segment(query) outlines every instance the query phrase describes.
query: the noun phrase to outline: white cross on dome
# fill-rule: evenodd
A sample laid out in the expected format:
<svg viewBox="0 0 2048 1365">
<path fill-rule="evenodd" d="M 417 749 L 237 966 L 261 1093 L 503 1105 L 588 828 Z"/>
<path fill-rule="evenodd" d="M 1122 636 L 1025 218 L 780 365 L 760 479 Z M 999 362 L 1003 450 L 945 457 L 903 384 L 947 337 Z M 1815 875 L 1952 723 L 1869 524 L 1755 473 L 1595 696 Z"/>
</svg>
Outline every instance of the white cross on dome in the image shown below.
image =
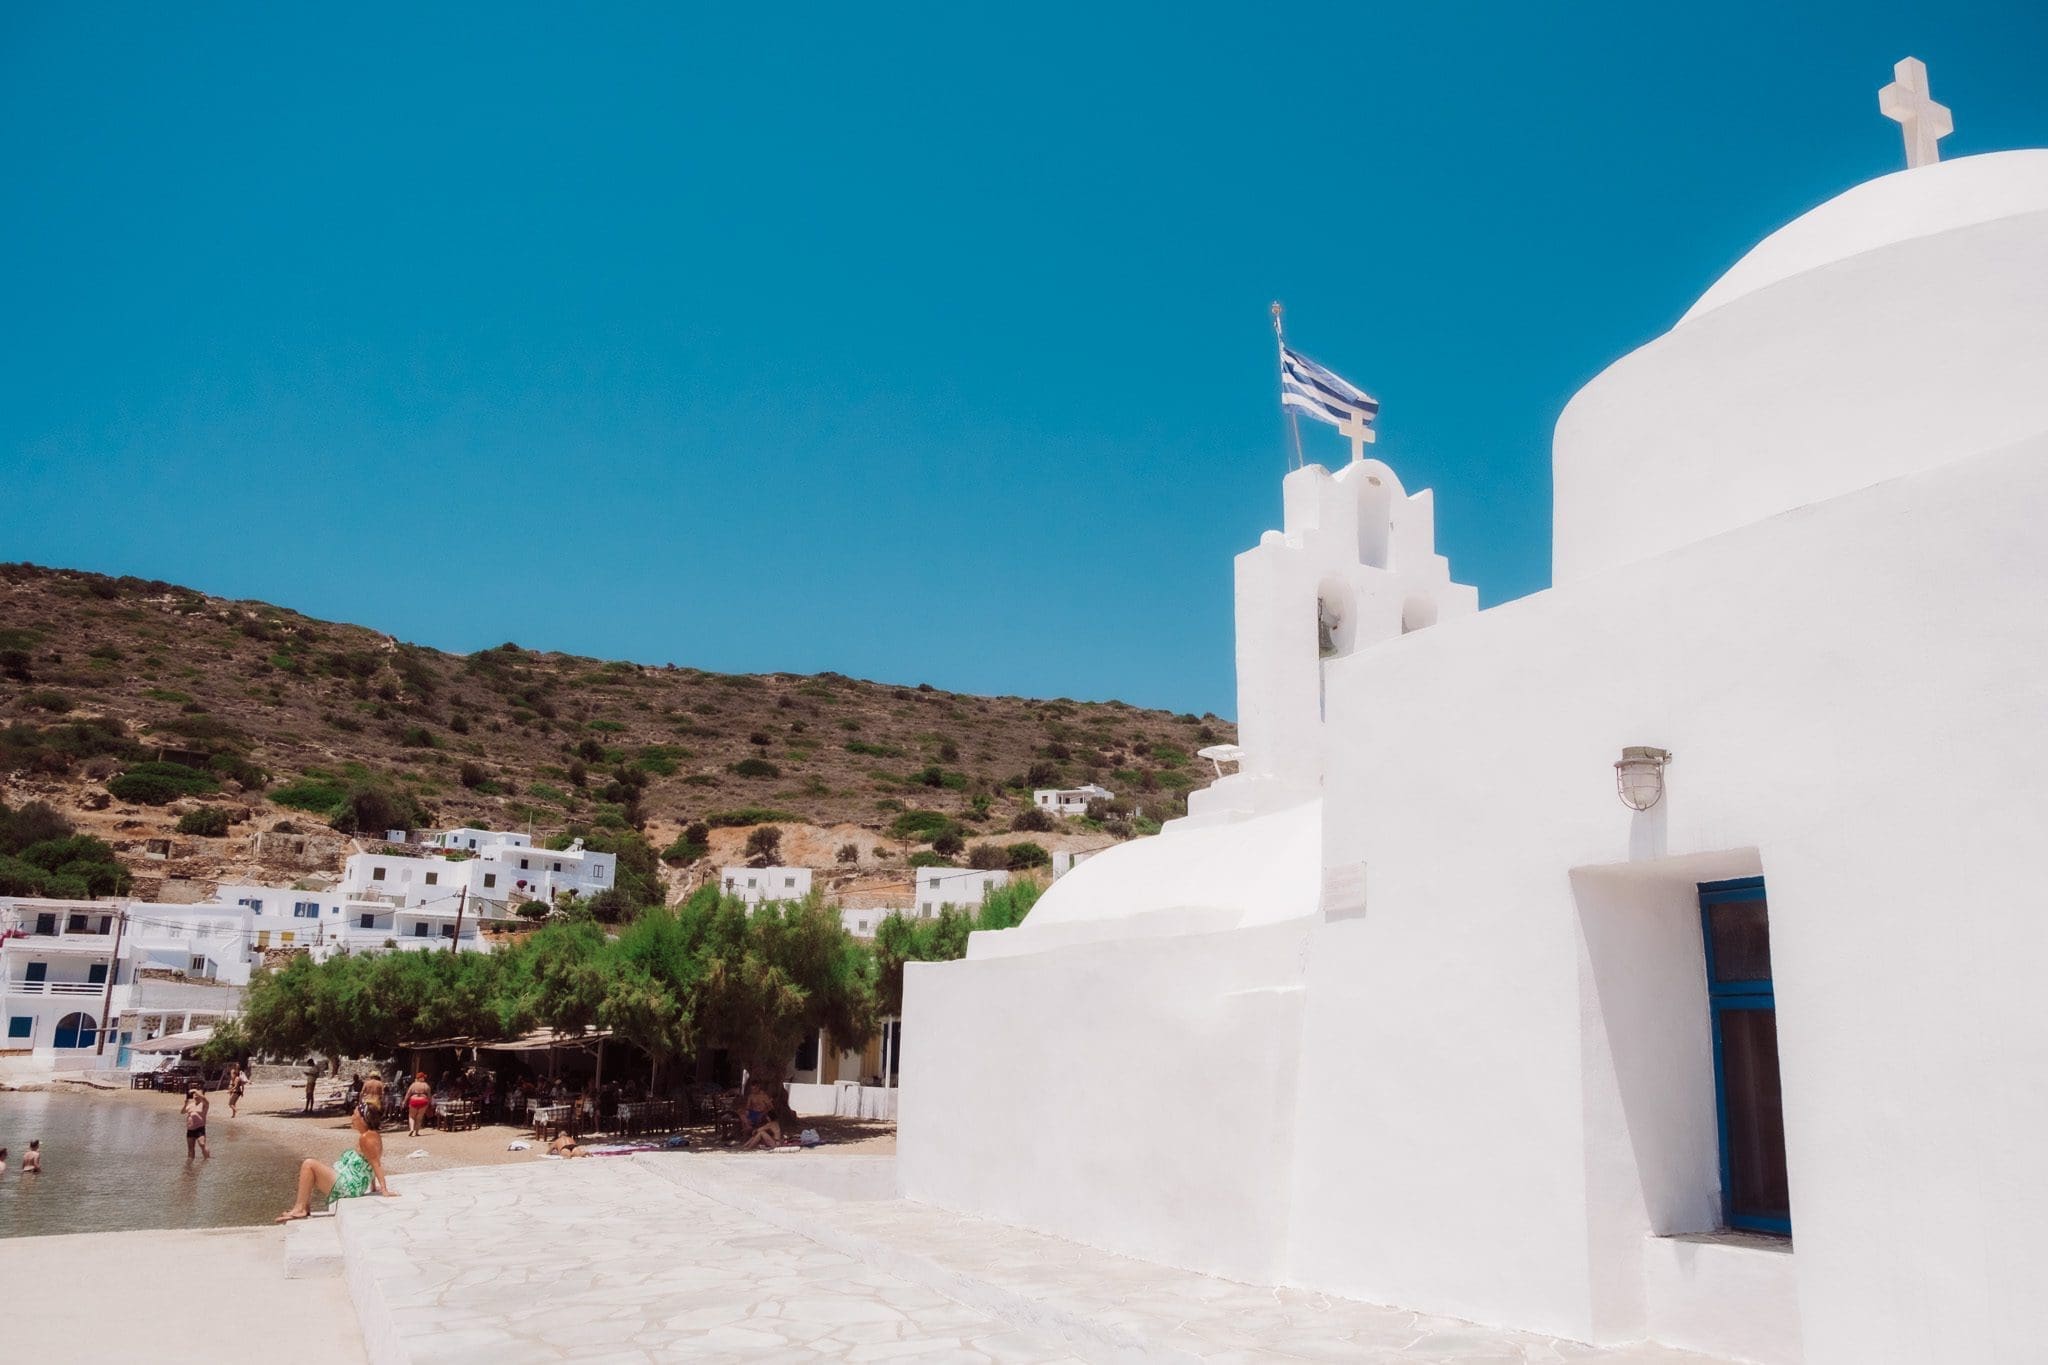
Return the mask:
<svg viewBox="0 0 2048 1365">
<path fill-rule="evenodd" d="M 1880 107 L 1883 114 L 1901 125 L 1909 169 L 1935 163 L 1939 160 L 1938 141 L 1954 130 L 1949 108 L 1931 100 L 1925 65 L 1918 58 L 1909 57 L 1895 64 L 1895 80 L 1880 90 Z"/>
</svg>

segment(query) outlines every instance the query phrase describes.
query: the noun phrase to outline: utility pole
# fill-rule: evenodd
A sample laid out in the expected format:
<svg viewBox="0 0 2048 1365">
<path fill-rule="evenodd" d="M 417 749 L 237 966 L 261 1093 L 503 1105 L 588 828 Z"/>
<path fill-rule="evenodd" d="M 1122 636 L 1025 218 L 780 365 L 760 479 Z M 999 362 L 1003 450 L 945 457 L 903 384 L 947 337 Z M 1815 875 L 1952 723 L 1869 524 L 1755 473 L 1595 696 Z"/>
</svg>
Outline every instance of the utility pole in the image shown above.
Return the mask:
<svg viewBox="0 0 2048 1365">
<path fill-rule="evenodd" d="M 111 958 L 108 967 L 95 1056 L 103 1056 L 111 1006 L 111 995 L 119 967 L 121 947 L 127 915 L 125 910 L 117 913 L 115 935 Z"/>
<path fill-rule="evenodd" d="M 451 941 L 451 953 L 459 951 L 459 941 L 466 907 L 467 885 L 461 888 L 458 904 L 458 913 L 455 928 L 455 933 Z"/>
</svg>

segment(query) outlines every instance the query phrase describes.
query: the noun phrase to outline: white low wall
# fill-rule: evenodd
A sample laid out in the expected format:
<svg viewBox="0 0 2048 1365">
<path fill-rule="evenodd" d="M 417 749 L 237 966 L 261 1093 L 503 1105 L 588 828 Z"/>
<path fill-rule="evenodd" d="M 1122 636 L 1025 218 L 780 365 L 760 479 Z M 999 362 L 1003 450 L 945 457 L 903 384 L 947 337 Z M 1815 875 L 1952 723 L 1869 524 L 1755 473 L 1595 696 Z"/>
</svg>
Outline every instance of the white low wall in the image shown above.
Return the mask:
<svg viewBox="0 0 2048 1365">
<path fill-rule="evenodd" d="M 1025 955 L 978 954 L 947 964 L 910 964 L 906 971 L 902 1105 L 896 1171 L 905 1197 L 1035 1229 L 1115 1252 L 1253 1282 L 1275 1283 L 1284 1269 L 1306 922 L 1227 933 L 1078 944 Z"/>
<path fill-rule="evenodd" d="M 1763 1365 L 1801 1365 L 1802 1347 L 1796 1263 L 1789 1246 L 1763 1238 L 1647 1238 L 1643 1262 L 1645 1306 L 1649 1338 L 1662 1344 Z"/>
<path fill-rule="evenodd" d="M 791 1107 L 798 1116 L 828 1116 L 890 1120 L 896 1118 L 898 1089 L 866 1086 L 851 1081 L 827 1084 L 793 1083 L 787 1087 Z"/>
</svg>

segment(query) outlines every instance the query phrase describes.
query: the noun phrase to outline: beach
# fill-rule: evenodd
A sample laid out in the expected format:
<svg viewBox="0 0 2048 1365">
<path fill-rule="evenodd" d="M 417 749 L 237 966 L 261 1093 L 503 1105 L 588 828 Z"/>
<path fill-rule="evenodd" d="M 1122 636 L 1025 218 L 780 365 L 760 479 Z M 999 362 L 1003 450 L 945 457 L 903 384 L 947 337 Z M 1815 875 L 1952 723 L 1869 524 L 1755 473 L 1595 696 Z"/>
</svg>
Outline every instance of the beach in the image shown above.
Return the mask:
<svg viewBox="0 0 2048 1365">
<path fill-rule="evenodd" d="M 305 1115 L 302 1083 L 270 1083 L 248 1087 L 235 1119 L 228 1118 L 225 1091 L 212 1092 L 212 1126 L 244 1129 L 295 1147 L 299 1156 L 313 1156 L 329 1162 L 352 1142 L 350 1123 L 344 1115 Z M 409 1137 L 403 1122 L 390 1122 L 383 1128 L 388 1173 L 395 1179 L 410 1171 L 430 1171 L 466 1166 L 528 1162 L 541 1158 L 538 1143 L 527 1150 L 510 1150 L 507 1144 L 517 1141 L 533 1142 L 530 1128 L 493 1123 L 455 1132 L 428 1127 L 417 1140 Z M 880 1155 L 893 1154 L 895 1147 L 894 1123 L 807 1116 L 802 1126 L 817 1128 L 826 1142 L 818 1151 Z M 93 1092 L 99 1100 L 177 1111 L 179 1097 L 152 1091 L 106 1090 Z M 712 1126 L 704 1124 L 683 1129 L 694 1147 L 716 1146 Z"/>
<path fill-rule="evenodd" d="M 285 1231 L 267 1221 L 290 1202 L 298 1159 L 309 1155 L 330 1162 L 351 1143 L 350 1127 L 342 1117 L 304 1115 L 302 1084 L 273 1083 L 250 1087 L 233 1119 L 224 1092 L 212 1092 L 208 1128 L 216 1156 L 187 1162 L 178 1130 L 179 1095 L 73 1084 L 0 1093 L 0 1125 L 12 1150 L 0 1193 L 0 1216 L 13 1196 L 41 1215 L 21 1232 L 0 1236 L 0 1282 L 15 1286 L 6 1316 L 7 1343 L 25 1360 L 147 1359 L 165 1365 L 265 1358 L 286 1350 L 302 1365 L 358 1365 L 365 1357 L 361 1328 L 342 1279 L 285 1279 Z M 385 1128 L 387 1170 L 401 1200 L 412 1175 L 463 1168 L 563 1163 L 543 1155 L 528 1129 L 489 1125 L 453 1134 L 430 1128 L 415 1140 L 400 1126 Z M 46 1144 L 48 1171 L 24 1177 L 14 1127 L 45 1119 L 59 1107 L 89 1115 L 128 1143 L 117 1150 Z M 808 1157 L 892 1155 L 894 1124 L 818 1117 L 802 1121 L 827 1140 Z M 70 1286 L 89 1283 L 120 1287 L 86 1305 L 72 1292 L 38 1295 L 32 1285 Z M 708 1124 L 684 1130 L 694 1149 L 715 1146 Z M 92 1231 L 65 1228 L 65 1209 L 97 1221 Z M 123 1180 L 137 1181 L 141 1196 L 123 1200 Z M 179 1226 L 143 1226 L 134 1220 L 154 1217 Z M 192 1190 L 220 1196 L 211 1204 L 191 1197 Z"/>
<path fill-rule="evenodd" d="M 224 1091 L 212 1092 L 208 1128 L 215 1156 L 188 1163 L 175 1125 L 182 1099 L 177 1094 L 63 1083 L 40 1090 L 0 1093 L 0 1145 L 12 1146 L 7 1190 L 0 1190 L 0 1219 L 17 1206 L 6 1197 L 36 1194 L 35 1220 L 0 1224 L 0 1238 L 155 1227 L 247 1226 L 266 1221 L 290 1202 L 298 1160 L 308 1156 L 330 1163 L 353 1142 L 349 1120 L 336 1114 L 306 1115 L 302 1084 L 279 1082 L 250 1086 L 233 1118 Z M 454 1133 L 429 1127 L 416 1139 L 395 1122 L 384 1128 L 386 1172 L 399 1189 L 406 1175 L 454 1168 L 551 1160 L 527 1128 L 492 1123 Z M 96 1117 L 131 1113 L 148 1119 L 146 1144 L 131 1140 L 136 1125 L 117 1126 L 119 1149 L 73 1150 L 45 1139 L 47 1172 L 41 1187 L 17 1185 L 21 1157 L 34 1119 L 9 1117 L 60 1104 L 70 1111 L 88 1105 Z M 66 1225 L 54 1186 L 85 1175 L 101 1186 L 111 1177 L 144 1181 L 140 1195 L 110 1212 L 95 1211 L 85 1226 Z M 893 1123 L 824 1117 L 802 1119 L 825 1139 L 817 1154 L 892 1155 L 896 1147 Z M 714 1130 L 707 1123 L 682 1130 L 695 1150 L 715 1148 Z M 120 1167 L 111 1173 L 101 1164 L 110 1152 Z"/>
</svg>

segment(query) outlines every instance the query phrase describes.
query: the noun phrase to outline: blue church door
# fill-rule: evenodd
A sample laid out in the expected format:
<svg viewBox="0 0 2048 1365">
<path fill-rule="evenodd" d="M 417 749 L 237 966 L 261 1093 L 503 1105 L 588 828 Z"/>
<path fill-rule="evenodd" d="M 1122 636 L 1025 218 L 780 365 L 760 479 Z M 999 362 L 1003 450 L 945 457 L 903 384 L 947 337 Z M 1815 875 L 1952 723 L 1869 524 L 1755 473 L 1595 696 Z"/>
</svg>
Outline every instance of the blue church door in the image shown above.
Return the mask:
<svg viewBox="0 0 2048 1365">
<path fill-rule="evenodd" d="M 1699 885 L 1713 1037 L 1723 1212 L 1728 1227 L 1786 1235 L 1792 1231 L 1766 890 L 1761 877 Z"/>
</svg>

